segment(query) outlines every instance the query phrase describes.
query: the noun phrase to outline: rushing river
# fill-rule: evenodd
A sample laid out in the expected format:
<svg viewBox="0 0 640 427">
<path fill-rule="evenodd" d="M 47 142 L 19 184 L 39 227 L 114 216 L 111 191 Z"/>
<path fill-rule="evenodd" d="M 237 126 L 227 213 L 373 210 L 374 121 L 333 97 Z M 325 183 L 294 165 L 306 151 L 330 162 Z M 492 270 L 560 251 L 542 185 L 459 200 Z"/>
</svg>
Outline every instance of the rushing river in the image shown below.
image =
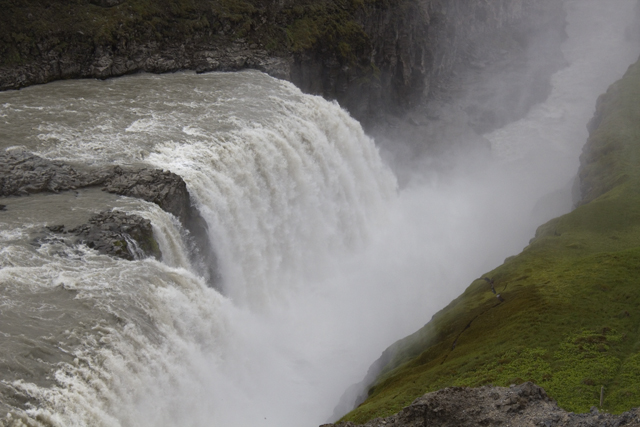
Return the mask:
<svg viewBox="0 0 640 427">
<path fill-rule="evenodd" d="M 40 156 L 76 164 L 152 166 L 183 176 L 195 206 L 209 226 L 209 241 L 217 255 L 221 281 L 212 287 L 191 264 L 184 231 L 178 220 L 151 203 L 92 190 L 2 199 L 7 208 L 0 212 L 0 410 L 6 425 L 69 426 L 314 426 L 327 421 L 345 388 L 363 378 L 369 364 L 394 340 L 414 331 L 476 278 L 525 246 L 537 224 L 571 208 L 570 187 L 596 98 L 637 58 L 638 50 L 624 33 L 633 16 L 634 1 L 567 0 L 568 24 L 564 53 L 571 65 L 554 76 L 552 96 L 522 120 L 488 135 L 494 151 L 494 160 L 460 159 L 464 167 L 448 174 L 414 171 L 421 178 L 398 190 L 393 172 L 383 163 L 373 140 L 337 104 L 300 93 L 294 86 L 254 71 L 236 73 L 141 75 L 103 81 L 66 81 L 0 94 L 0 149 L 27 150 Z M 118 260 L 54 237 L 45 225 L 81 225 L 93 213 L 106 209 L 124 210 L 150 219 L 163 259 Z"/>
</svg>

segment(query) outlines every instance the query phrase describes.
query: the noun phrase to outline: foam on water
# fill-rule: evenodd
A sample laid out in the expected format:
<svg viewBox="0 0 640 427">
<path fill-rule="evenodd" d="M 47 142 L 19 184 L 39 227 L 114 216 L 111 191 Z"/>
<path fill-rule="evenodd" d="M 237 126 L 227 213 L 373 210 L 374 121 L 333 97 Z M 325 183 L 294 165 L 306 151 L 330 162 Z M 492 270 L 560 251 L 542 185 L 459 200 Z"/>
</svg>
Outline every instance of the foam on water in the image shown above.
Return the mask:
<svg viewBox="0 0 640 427">
<path fill-rule="evenodd" d="M 37 128 L 38 134 L 16 132 L 25 146 L 44 156 L 90 163 L 139 162 L 143 152 L 146 164 L 171 170 L 183 176 L 195 202 L 211 231 L 210 239 L 218 254 L 227 298 L 206 287 L 189 264 L 184 232 L 174 218 L 153 205 L 117 202 L 119 208 L 151 219 L 163 256 L 163 263 L 147 260 L 130 262 L 108 259 L 83 246 L 70 247 L 63 241 L 46 242 L 34 251 L 26 245 L 13 248 L 17 262 L 26 266 L 3 269 L 3 281 L 16 289 L 45 288 L 59 292 L 78 292 L 66 310 L 85 320 L 81 328 L 55 332 L 74 344 L 64 354 L 73 354 L 73 363 L 63 362 L 56 371 L 52 385 L 43 386 L 19 379 L 4 384 L 38 403 L 31 409 L 11 415 L 56 425 L 245 425 L 263 421 L 267 413 L 270 426 L 303 419 L 322 420 L 327 416 L 327 404 L 317 407 L 315 388 L 309 374 L 336 349 L 331 346 L 321 353 L 316 343 L 298 348 L 316 329 L 295 309 L 296 298 L 309 298 L 332 274 L 336 260 L 354 253 L 366 246 L 372 229 L 385 223 L 385 206 L 396 197 L 395 179 L 381 161 L 373 142 L 344 110 L 320 98 L 303 95 L 293 86 L 255 72 L 203 75 L 179 74 L 162 79 L 190 102 L 171 102 L 170 108 L 158 107 L 158 94 L 147 89 L 159 82 L 157 76 L 143 76 L 106 82 L 85 82 L 96 87 L 94 96 L 64 81 L 67 98 L 54 91 L 50 98 L 38 96 L 39 102 L 78 106 L 77 110 L 64 107 Z M 115 112 L 106 124 L 84 113 L 98 104 Z M 294 417 L 288 416 L 284 408 L 295 395 L 300 397 Z M 343 384 L 336 385 L 323 394 L 338 395 Z M 79 301 L 93 305 L 90 316 L 84 305 L 74 306 Z M 301 321 L 292 337 L 288 325 Z M 87 126 L 78 127 L 83 118 Z"/>
<path fill-rule="evenodd" d="M 238 303 L 249 302 L 260 304 L 271 296 L 280 297 L 283 290 L 298 285 L 309 274 L 321 274 L 328 257 L 332 258 L 342 251 L 360 246 L 366 241 L 367 231 L 382 211 L 382 206 L 394 196 L 395 184 L 390 172 L 383 166 L 371 141 L 357 124 L 336 106 L 314 97 L 288 99 L 270 98 L 269 110 L 277 113 L 261 121 L 248 122 L 237 118 L 236 129 L 223 135 L 211 134 L 186 144 L 172 141 L 158 145 L 148 159 L 156 166 L 173 170 L 186 179 L 197 201 L 199 209 L 213 231 L 211 243 L 217 250 L 227 293 Z M 281 83 L 283 94 L 296 91 L 288 85 Z"/>
</svg>

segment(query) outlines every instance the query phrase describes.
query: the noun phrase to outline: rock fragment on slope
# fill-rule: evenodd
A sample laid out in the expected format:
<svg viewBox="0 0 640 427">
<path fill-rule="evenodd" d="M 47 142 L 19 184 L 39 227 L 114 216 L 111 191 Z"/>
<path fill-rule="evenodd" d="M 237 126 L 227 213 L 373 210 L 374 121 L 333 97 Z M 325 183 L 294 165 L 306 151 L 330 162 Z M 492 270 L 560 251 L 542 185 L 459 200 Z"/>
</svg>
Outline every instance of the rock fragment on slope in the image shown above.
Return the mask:
<svg viewBox="0 0 640 427">
<path fill-rule="evenodd" d="M 425 394 L 398 413 L 390 417 L 373 419 L 362 426 L 349 422 L 332 425 L 326 424 L 320 427 L 475 427 L 479 426 L 548 427 L 640 427 L 640 407 L 620 415 L 600 413 L 594 406 L 588 414 L 575 414 L 559 408 L 556 402 L 549 398 L 542 388 L 530 382 L 515 386 L 507 387 L 484 386 L 477 388 L 452 387 Z"/>
</svg>

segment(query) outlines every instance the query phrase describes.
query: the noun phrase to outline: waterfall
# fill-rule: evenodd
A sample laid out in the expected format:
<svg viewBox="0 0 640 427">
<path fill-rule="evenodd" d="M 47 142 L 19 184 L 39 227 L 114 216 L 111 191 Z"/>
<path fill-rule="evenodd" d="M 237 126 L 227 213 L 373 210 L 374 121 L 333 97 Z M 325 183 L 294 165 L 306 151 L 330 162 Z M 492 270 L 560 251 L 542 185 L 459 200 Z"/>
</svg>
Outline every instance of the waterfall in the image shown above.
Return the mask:
<svg viewBox="0 0 640 427">
<path fill-rule="evenodd" d="M 36 403 L 25 411 L 15 411 L 9 416 L 56 426 L 87 425 L 123 426 L 136 425 L 280 425 L 291 420 L 284 410 L 289 400 L 302 396 L 303 405 L 295 410 L 298 420 L 325 418 L 330 401 L 315 409 L 313 380 L 308 371 L 330 361 L 336 350 L 328 327 L 304 316 L 330 315 L 332 280 L 338 267 L 370 245 L 375 229 L 388 223 L 387 207 L 397 196 L 395 177 L 382 162 L 373 141 L 365 135 L 360 125 L 335 103 L 301 93 L 294 86 L 254 71 L 232 74 L 152 76 L 144 75 L 104 82 L 60 82 L 38 95 L 39 88 L 26 89 L 27 95 L 5 101 L 4 114 L 11 116 L 29 111 L 29 95 L 46 111 L 34 133 L 26 126 L 13 137 L 21 146 L 45 157 L 88 164 L 145 164 L 182 175 L 197 209 L 207 223 L 223 281 L 220 292 L 209 287 L 190 264 L 186 234 L 178 220 L 149 202 L 104 195 L 91 191 L 65 196 L 35 196 L 9 204 L 9 212 L 37 211 L 38 198 L 62 197 L 60 208 L 93 212 L 99 203 L 150 219 L 163 256 L 162 262 L 149 259 L 127 262 L 96 254 L 89 248 L 54 239 L 35 250 L 18 237 L 5 250 L 14 257 L 0 272 L 1 279 L 16 288 L 16 301 L 27 299 L 25 290 L 58 294 L 65 302 L 51 305 L 52 315 L 72 316 L 72 321 L 49 326 L 63 345 L 54 344 L 64 360 L 38 367 L 47 372 L 47 381 L 5 380 L 5 386 Z M 28 235 L 53 218 L 47 208 L 26 225 Z M 51 343 L 38 336 L 33 345 L 54 353 Z M 37 297 L 25 312 L 38 312 Z M 68 221 L 71 214 L 60 211 L 60 221 Z M 7 224 L 7 233 L 25 218 Z M 328 346 L 324 352 L 317 352 L 324 340 Z"/>
<path fill-rule="evenodd" d="M 329 103 L 318 97 L 302 96 L 289 83 L 277 82 L 282 94 L 267 97 L 261 106 L 271 113 L 265 117 L 263 112 L 250 117 L 236 116 L 232 118 L 233 128 L 222 133 L 205 131 L 206 121 L 181 129 L 192 137 L 189 141 L 169 141 L 156 147 L 147 160 L 157 167 L 171 170 L 184 177 L 201 213 L 212 231 L 211 242 L 218 254 L 225 293 L 238 304 L 265 304 L 272 298 L 279 299 L 293 287 L 301 286 L 305 278 L 321 276 L 331 260 L 343 252 L 363 246 L 368 237 L 368 230 L 377 225 L 384 206 L 395 196 L 395 181 L 390 171 L 382 163 L 373 142 L 364 133 L 361 127 L 334 103 Z M 247 73 L 253 79 L 268 79 L 256 73 Z"/>
</svg>

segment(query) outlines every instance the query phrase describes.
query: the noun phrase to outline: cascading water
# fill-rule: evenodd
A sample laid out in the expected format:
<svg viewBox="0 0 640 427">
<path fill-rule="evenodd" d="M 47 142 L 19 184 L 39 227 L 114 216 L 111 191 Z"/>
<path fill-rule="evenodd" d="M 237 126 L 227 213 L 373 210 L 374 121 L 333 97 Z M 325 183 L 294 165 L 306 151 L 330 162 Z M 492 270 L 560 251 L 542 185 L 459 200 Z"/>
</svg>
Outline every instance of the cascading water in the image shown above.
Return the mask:
<svg viewBox="0 0 640 427">
<path fill-rule="evenodd" d="M 153 204 L 92 190 L 6 199 L 7 210 L 0 213 L 0 349 L 0 411 L 10 413 L 4 424 L 59 426 L 311 426 L 326 422 L 344 389 L 363 378 L 369 364 L 394 340 L 415 330 L 473 279 L 524 247 L 536 224 L 570 207 L 566 190 L 558 206 L 543 196 L 565 188 L 576 171 L 577 157 L 597 95 L 618 77 L 639 52 L 624 37 L 625 23 L 631 19 L 634 1 L 566 0 L 569 23 L 565 54 L 571 65 L 554 76 L 552 96 L 522 120 L 489 135 L 496 160 L 461 162 L 467 169 L 442 176 L 415 171 L 421 177 L 398 193 L 394 177 L 361 127 L 335 104 L 299 92 L 293 86 L 258 73 L 143 75 L 107 81 L 62 82 L 0 94 L 0 127 L 3 147 L 21 147 L 44 157 L 92 165 L 131 164 L 167 169 L 183 177 L 199 212 L 207 223 L 222 278 L 219 291 L 207 285 L 192 266 L 180 222 Z M 90 214 L 106 208 L 136 213 L 150 220 L 163 255 L 162 260 L 115 260 L 46 233 L 44 225 L 84 223 Z"/>
<path fill-rule="evenodd" d="M 20 207 L 22 199 L 9 199 L 7 216 L 14 214 L 15 222 L 6 222 L 6 259 L 1 272 L 4 283 L 16 290 L 16 302 L 24 291 L 77 292 L 72 301 L 83 300 L 91 309 L 78 316 L 87 322 L 82 332 L 52 329 L 52 333 L 80 335 L 77 345 L 60 349 L 74 360 L 56 369 L 55 387 L 45 388 L 20 380 L 4 385 L 36 400 L 39 408 L 27 411 L 28 416 L 58 425 L 174 425 L 178 423 L 232 425 L 274 411 L 266 408 L 230 414 L 226 411 L 244 396 L 300 380 L 295 367 L 283 362 L 296 353 L 277 347 L 293 343 L 268 341 L 273 322 L 283 321 L 278 313 L 296 293 L 313 294 L 323 279 L 331 275 L 335 258 L 349 255 L 367 243 L 371 229 L 384 221 L 384 207 L 396 196 L 395 180 L 361 127 L 336 105 L 301 93 L 291 85 L 256 72 L 231 74 L 146 76 L 104 82 L 58 83 L 49 94 L 36 87 L 24 92 L 38 100 L 36 107 L 20 93 L 8 93 L 4 100 L 3 115 L 9 124 L 26 111 L 46 111 L 37 128 L 14 128 L 9 140 L 43 156 L 92 164 L 142 162 L 183 175 L 198 209 L 211 230 L 210 240 L 218 255 L 225 298 L 208 286 L 192 272 L 177 220 L 152 205 L 127 199 L 90 200 L 86 190 L 62 203 L 89 212 L 99 204 L 122 208 L 152 220 L 165 263 L 149 260 L 130 262 L 107 259 L 83 247 L 70 249 L 64 242 L 53 241 L 33 250 L 28 237 L 10 235 L 17 229 L 27 235 L 43 228 L 44 222 L 69 220 L 62 211 L 56 219 L 41 211 L 42 217 L 23 224 L 25 212 L 38 207 Z M 261 369 L 282 370 L 278 383 L 260 373 Z M 69 307 L 52 307 L 63 315 Z M 110 110 L 108 120 L 99 112 Z"/>
</svg>

